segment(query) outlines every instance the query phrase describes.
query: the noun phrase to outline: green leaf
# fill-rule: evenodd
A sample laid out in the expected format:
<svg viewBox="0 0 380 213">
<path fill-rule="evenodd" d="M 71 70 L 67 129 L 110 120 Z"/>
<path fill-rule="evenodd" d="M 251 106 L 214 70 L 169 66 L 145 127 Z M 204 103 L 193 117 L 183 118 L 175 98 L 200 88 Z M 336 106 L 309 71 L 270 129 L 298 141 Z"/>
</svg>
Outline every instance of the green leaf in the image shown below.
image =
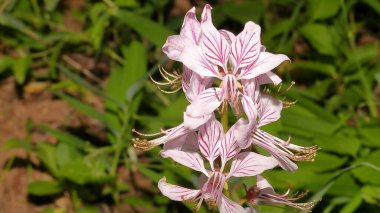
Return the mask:
<svg viewBox="0 0 380 213">
<path fill-rule="evenodd" d="M 309 13 L 312 21 L 317 20 L 321 20 L 329 18 L 333 16 L 337 13 L 340 8 L 341 2 L 338 0 L 310 0 L 308 1 L 309 5 Z"/>
<path fill-rule="evenodd" d="M 55 156 L 58 167 L 62 167 L 67 164 L 74 160 L 80 159 L 83 158 L 83 154 L 81 153 L 74 147 L 64 143 L 58 143 L 56 146 L 55 152 Z"/>
<path fill-rule="evenodd" d="M 50 128 L 45 126 L 41 126 L 40 128 L 50 134 L 54 136 L 61 142 L 66 144 L 70 146 L 72 146 L 81 150 L 83 150 L 88 146 L 90 146 L 90 144 L 85 141 L 71 134 Z"/>
<path fill-rule="evenodd" d="M 304 38 L 308 40 L 313 47 L 314 48 L 320 53 L 326 55 L 336 55 L 336 49 L 334 45 L 333 39 L 328 26 L 321 24 L 307 24 L 299 29 L 299 31 Z"/>
<path fill-rule="evenodd" d="M 325 63 L 318 61 L 296 61 L 290 64 L 291 68 L 303 71 L 304 72 L 314 72 L 322 74 L 333 77 L 337 77 L 337 72 L 334 66 L 330 64 Z"/>
<path fill-rule="evenodd" d="M 105 124 L 107 124 L 103 114 L 102 114 L 96 110 L 92 106 L 82 102 L 79 100 L 73 97 L 60 92 L 54 93 L 61 98 L 66 101 L 75 108 L 81 112 L 87 115 L 100 121 Z"/>
<path fill-rule="evenodd" d="M 249 21 L 252 21 L 259 22 L 263 14 L 264 8 L 264 4 L 260 1 L 256 1 L 252 2 L 246 1 L 248 2 L 227 2 L 223 4 L 222 3 L 221 9 L 225 15 L 226 16 L 231 18 L 232 19 L 241 23 L 245 23 Z"/>
<path fill-rule="evenodd" d="M 380 203 L 380 187 L 368 185 L 365 185 L 361 190 L 361 194 L 364 200 L 368 203 L 375 204 L 379 205 Z"/>
<path fill-rule="evenodd" d="M 21 21 L 12 15 L 5 12 L 1 12 L 3 13 L 0 13 L 0 25 L 6 26 L 12 28 L 21 32 L 34 39 L 34 40 L 38 40 L 40 37 L 39 35 L 28 27 Z"/>
<path fill-rule="evenodd" d="M 362 198 L 360 193 L 357 193 L 356 196 L 355 196 L 349 201 L 347 205 L 346 204 L 340 212 L 341 213 L 351 213 L 355 212 L 355 210 L 359 207 L 362 202 Z"/>
<path fill-rule="evenodd" d="M 137 167 L 141 173 L 145 175 L 145 176 L 149 178 L 156 183 L 160 182 L 159 181 L 162 177 L 163 176 L 159 173 L 153 170 L 146 167 L 145 165 L 141 164 L 137 164 Z"/>
<path fill-rule="evenodd" d="M 110 100 L 105 100 L 106 112 L 106 119 L 113 129 L 119 132 L 125 131 L 125 129 L 121 129 L 123 125 L 122 122 L 128 122 L 130 117 L 138 108 L 141 98 L 136 98 L 136 94 L 140 91 L 146 79 L 147 67 L 147 63 L 145 47 L 140 42 L 133 40 L 128 48 L 122 47 L 122 52 L 126 60 L 122 67 L 115 67 L 112 72 L 105 89 L 107 95 L 120 102 L 121 103 L 125 103 L 124 108 L 129 109 L 123 112 L 119 105 Z M 124 121 L 120 121 L 121 117 L 125 119 Z M 123 114 L 127 112 L 129 114 Z"/>
<path fill-rule="evenodd" d="M 380 14 L 380 2 L 377 0 L 363 0 L 364 3 L 368 4 L 368 6 L 374 10 L 379 14 Z"/>
<path fill-rule="evenodd" d="M 60 1 L 61 0 L 44 0 L 45 8 L 47 11 L 51 12 L 55 10 L 57 6 Z"/>
<path fill-rule="evenodd" d="M 315 158 L 315 161 L 311 162 L 306 162 L 303 164 L 301 165 L 304 165 L 310 169 L 311 169 L 316 172 L 330 171 L 337 168 L 341 166 L 346 162 L 348 158 L 346 157 L 338 157 L 334 155 L 325 153 L 323 152 L 317 152 L 317 154 Z"/>
<path fill-rule="evenodd" d="M 6 151 L 10 149 L 23 149 L 27 151 L 30 151 L 32 148 L 32 144 L 25 140 L 13 139 L 8 139 L 2 146 L 2 148 Z"/>
<path fill-rule="evenodd" d="M 28 194 L 36 196 L 48 196 L 57 194 L 62 192 L 63 190 L 63 188 L 59 182 L 55 181 L 35 181 L 31 183 L 30 183 L 27 188 Z"/>
<path fill-rule="evenodd" d="M 127 25 L 144 37 L 145 37 L 158 47 L 160 47 L 165 43 L 166 39 L 169 35 L 174 35 L 175 33 L 168 29 L 162 26 L 157 23 L 152 21 L 148 18 L 141 16 L 129 11 L 119 9 L 116 15 L 116 16 L 119 20 Z"/>
<path fill-rule="evenodd" d="M 1 56 L 3 57 L 0 57 L 0 74 L 4 72 L 11 67 L 14 61 L 14 59 L 10 57 L 5 56 Z"/>
<path fill-rule="evenodd" d="M 378 125 L 375 125 L 371 126 L 364 126 L 360 128 L 359 129 L 360 134 L 364 137 L 364 141 L 363 139 L 362 142 L 366 146 L 379 148 L 380 146 L 379 140 L 380 136 L 380 126 Z"/>
<path fill-rule="evenodd" d="M 380 179 L 378 178 L 380 174 L 380 172 L 373 168 L 367 167 L 361 167 L 352 171 L 353 175 L 361 181 L 361 182 L 368 183 L 380 186 Z M 365 162 L 373 165 L 374 166 L 380 167 L 380 160 L 379 162 L 380 156 L 380 150 L 377 150 L 370 154 L 368 157 L 357 159 L 356 162 Z"/>
<path fill-rule="evenodd" d="M 342 175 L 336 179 L 334 183 L 328 191 L 327 194 L 337 196 L 348 196 L 352 197 L 355 196 L 360 189 L 360 188 L 358 185 L 357 181 L 351 174 L 347 173 L 348 174 Z M 336 169 L 335 171 L 339 170 L 340 169 Z"/>
<path fill-rule="evenodd" d="M 99 50 L 101 46 L 104 35 L 105 31 L 106 33 L 106 28 L 108 24 L 109 20 L 109 16 L 108 12 L 103 14 L 99 16 L 101 17 L 97 17 L 96 21 L 90 30 L 90 37 L 92 42 L 95 49 L 95 50 Z"/>
<path fill-rule="evenodd" d="M 360 148 L 360 140 L 354 136 L 336 133 L 333 135 L 325 135 L 321 134 L 316 136 L 315 141 L 316 144 L 321 147 L 321 150 L 334 152 L 340 154 L 348 154 L 354 156 L 356 156 L 356 154 Z"/>
<path fill-rule="evenodd" d="M 26 56 L 26 57 L 17 58 L 15 63 L 13 63 L 13 72 L 15 76 L 16 80 L 18 84 L 23 84 L 25 81 L 28 74 L 28 71 L 30 66 L 32 62 L 31 58 Z"/>
<path fill-rule="evenodd" d="M 335 125 L 331 123 L 321 119 L 317 117 L 307 116 L 295 111 L 291 108 L 283 111 L 282 114 L 281 122 L 286 129 L 291 131 L 289 132 L 292 133 L 294 129 L 295 130 L 305 132 L 306 136 L 310 135 L 311 136 L 320 134 L 324 134 L 328 135 L 332 134 L 335 130 Z"/>
<path fill-rule="evenodd" d="M 38 157 L 47 168 L 56 176 L 57 172 L 57 164 L 55 158 L 55 149 L 54 145 L 46 143 L 38 143 L 36 149 L 37 147 L 37 155 Z"/>
<path fill-rule="evenodd" d="M 59 169 L 59 176 L 62 178 L 67 179 L 81 185 L 85 184 L 94 183 L 104 183 L 109 181 L 115 178 L 105 173 L 105 171 L 100 169 L 95 165 L 90 162 L 86 162 L 82 159 L 76 159 L 70 161 Z"/>
</svg>

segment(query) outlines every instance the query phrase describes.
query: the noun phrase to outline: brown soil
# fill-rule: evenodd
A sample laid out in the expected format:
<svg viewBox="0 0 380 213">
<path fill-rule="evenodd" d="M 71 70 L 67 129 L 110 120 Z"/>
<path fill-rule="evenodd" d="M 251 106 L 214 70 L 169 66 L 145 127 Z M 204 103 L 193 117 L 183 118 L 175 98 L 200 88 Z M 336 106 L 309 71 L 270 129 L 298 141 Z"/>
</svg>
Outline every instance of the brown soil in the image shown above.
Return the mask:
<svg viewBox="0 0 380 213">
<path fill-rule="evenodd" d="M 25 123 L 30 122 L 38 124 L 45 124 L 52 128 L 56 128 L 63 125 L 77 126 L 81 124 L 80 115 L 64 101 L 52 99 L 50 93 L 43 89 L 46 87 L 39 87 L 40 85 L 33 89 L 29 86 L 25 93 L 25 97 L 21 99 L 17 93 L 15 79 L 9 78 L 0 82 L 0 147 L 8 140 L 12 138 L 23 139 L 28 136 L 33 143 L 41 141 L 47 141 L 54 142 L 55 139 L 48 135 L 40 132 L 35 131 L 28 135 Z M 27 157 L 27 153 L 22 150 L 8 150 L 0 149 L 0 170 L 1 174 L 0 183 L 0 204 L 1 208 L 0 212 L 10 213 L 15 212 L 38 212 L 41 208 L 28 202 L 26 190 L 28 182 L 38 179 L 49 179 L 49 175 L 36 171 L 38 170 L 26 171 L 25 166 L 27 161 L 22 161 L 29 159 L 33 162 L 38 163 L 34 156 Z M 16 162 L 22 163 L 14 163 L 10 170 L 4 169 L 7 163 L 11 158 L 16 158 Z M 59 205 L 63 205 L 60 200 Z"/>
</svg>

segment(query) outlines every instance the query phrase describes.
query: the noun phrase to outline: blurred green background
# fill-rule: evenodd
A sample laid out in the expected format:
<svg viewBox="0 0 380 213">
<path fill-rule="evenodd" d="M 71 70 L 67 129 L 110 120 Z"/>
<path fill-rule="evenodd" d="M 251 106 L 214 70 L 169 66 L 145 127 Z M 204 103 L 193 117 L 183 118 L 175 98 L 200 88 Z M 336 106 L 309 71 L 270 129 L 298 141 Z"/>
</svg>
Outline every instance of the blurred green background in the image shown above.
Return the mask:
<svg viewBox="0 0 380 213">
<path fill-rule="evenodd" d="M 145 153 L 137 153 L 131 146 L 132 128 L 149 133 L 177 125 L 182 122 L 182 114 L 188 103 L 181 92 L 171 95 L 162 94 L 148 78 L 149 74 L 160 80 L 157 70 L 160 65 L 169 70 L 180 69 L 181 65 L 168 60 L 160 50 L 168 35 L 178 34 L 184 15 L 194 5 L 200 13 L 205 3 L 212 3 L 214 24 L 237 34 L 242 30 L 245 22 L 252 20 L 262 26 L 262 42 L 270 53 L 285 53 L 292 59 L 292 63 L 285 63 L 274 71 L 284 79 L 283 89 L 295 80 L 296 85 L 283 95 L 288 101 L 299 101 L 293 106 L 283 110 L 281 120 L 264 128 L 268 131 L 284 139 L 290 135 L 294 144 L 307 146 L 316 144 L 321 147 L 315 161 L 299 163 L 300 169 L 294 174 L 279 170 L 263 173 L 280 193 L 289 187 L 293 192 L 309 190 L 309 195 L 303 201 L 324 197 L 313 212 L 380 212 L 380 59 L 379 55 L 380 23 L 380 2 L 376 0 L 241 0 L 232 1 L 148 0 L 143 1 L 131 0 L 1 0 L 0 5 L 0 172 L 0 207 L 6 212 L 192 212 L 193 203 L 173 202 L 160 194 L 156 186 L 159 179 L 165 175 L 169 182 L 191 187 L 196 185 L 198 174 L 159 156 L 160 147 Z M 235 181 L 231 188 L 236 189 L 231 197 L 237 200 L 242 196 L 241 182 Z M 258 206 L 262 212 L 292 212 L 292 209 Z M 250 186 L 255 180 L 243 180 Z M 201 212 L 209 212 L 203 205 Z"/>
</svg>

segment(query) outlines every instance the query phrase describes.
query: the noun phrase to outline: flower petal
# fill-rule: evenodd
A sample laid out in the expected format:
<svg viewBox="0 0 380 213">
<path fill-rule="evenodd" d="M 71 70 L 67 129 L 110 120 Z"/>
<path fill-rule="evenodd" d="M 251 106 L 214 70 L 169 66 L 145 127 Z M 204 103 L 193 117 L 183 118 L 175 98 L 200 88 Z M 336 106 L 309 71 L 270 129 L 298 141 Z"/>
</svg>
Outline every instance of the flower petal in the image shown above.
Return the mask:
<svg viewBox="0 0 380 213">
<path fill-rule="evenodd" d="M 215 65 L 210 63 L 202 51 L 201 47 L 200 47 L 196 45 L 188 45 L 183 48 L 183 50 L 180 55 L 178 61 L 182 62 L 183 64 L 195 72 L 202 76 L 207 76 L 211 77 L 222 78 L 221 77 L 217 68 Z"/>
<path fill-rule="evenodd" d="M 236 36 L 232 33 L 230 31 L 224 30 L 219 30 L 219 32 L 227 41 L 230 45 L 236 40 Z"/>
<path fill-rule="evenodd" d="M 256 185 L 258 189 L 259 189 L 261 193 L 270 194 L 274 194 L 275 192 L 273 188 L 266 179 L 262 176 L 261 175 L 257 175 L 257 181 Z"/>
<path fill-rule="evenodd" d="M 260 212 L 251 206 L 252 207 L 246 207 L 245 209 L 245 213 L 260 213 Z"/>
<path fill-rule="evenodd" d="M 237 203 L 231 200 L 224 195 L 222 195 L 218 204 L 218 208 L 220 213 L 244 213 L 245 211 L 243 207 Z"/>
<path fill-rule="evenodd" d="M 196 117 L 189 116 L 185 111 L 184 116 L 184 127 L 187 129 L 192 130 L 194 131 L 199 129 L 199 127 L 206 123 L 213 115 L 213 113 L 211 113 L 207 115 Z"/>
<path fill-rule="evenodd" d="M 175 185 L 170 184 L 166 182 L 166 178 L 164 176 L 158 183 L 158 187 L 162 194 L 172 200 L 179 201 L 184 201 L 192 199 L 199 194 L 200 190 L 196 190 L 190 189 Z"/>
<path fill-rule="evenodd" d="M 199 44 L 200 37 L 201 33 L 201 29 L 200 24 L 196 17 L 196 11 L 195 7 L 193 7 L 186 13 L 183 24 L 181 30 L 180 35 L 186 36 L 188 38 L 192 40 L 195 44 Z"/>
<path fill-rule="evenodd" d="M 187 99 L 188 99 L 190 103 L 194 101 L 199 94 L 205 90 L 205 88 L 209 87 L 213 80 L 212 78 L 208 77 L 202 77 L 185 66 L 183 66 L 182 87 Z"/>
<path fill-rule="evenodd" d="M 164 146 L 164 150 L 171 150 L 190 151 L 196 151 L 198 150 L 198 146 L 197 135 L 195 132 L 192 132 L 182 136 L 175 140 L 169 143 L 165 143 Z"/>
<path fill-rule="evenodd" d="M 220 142 L 224 136 L 222 124 L 214 118 L 209 120 L 206 124 L 201 127 L 198 133 L 198 138 L 199 148 L 204 157 L 209 160 L 211 164 L 219 155 L 219 152 Z"/>
<path fill-rule="evenodd" d="M 231 168 L 228 177 L 233 176 L 238 177 L 251 176 L 255 176 L 262 173 L 262 172 L 266 170 L 271 169 L 278 165 L 278 162 L 274 158 L 265 156 L 251 152 L 242 152 L 236 156 L 232 162 Z"/>
<path fill-rule="evenodd" d="M 238 144 L 241 149 L 245 149 L 249 147 L 251 144 L 250 138 L 250 134 L 254 128 L 255 126 L 255 122 L 249 122 L 248 120 L 241 118 L 235 123 L 235 134 L 234 134 Z"/>
<path fill-rule="evenodd" d="M 281 117 L 282 103 L 282 102 L 278 100 L 273 98 L 272 96 L 266 95 L 262 95 L 260 99 L 260 103 L 258 112 L 259 120 L 258 125 L 259 127 L 273 122 L 277 120 Z"/>
<path fill-rule="evenodd" d="M 195 100 L 187 107 L 186 114 L 190 116 L 191 117 L 198 117 L 210 114 L 216 109 L 219 107 L 222 102 L 222 99 L 218 99 L 221 97 L 221 89 L 219 88 L 210 88 L 205 90 L 200 94 L 199 94 L 196 100 Z"/>
<path fill-rule="evenodd" d="M 230 46 L 227 41 L 220 33 L 215 27 L 212 22 L 211 12 L 212 8 L 208 3 L 204 8 L 202 15 L 201 29 L 202 29 L 201 47 L 207 59 L 214 64 L 216 64 L 221 67 L 226 68 L 227 63 L 229 56 L 230 50 Z"/>
<path fill-rule="evenodd" d="M 257 107 L 253 101 L 249 96 L 243 95 L 241 101 L 241 103 L 249 121 L 252 122 L 256 121 L 257 113 Z"/>
<path fill-rule="evenodd" d="M 208 174 L 204 166 L 204 163 L 202 158 L 198 153 L 194 152 L 189 152 L 174 150 L 164 150 L 160 152 L 161 156 L 165 158 L 169 157 L 171 158 L 178 163 L 200 172 L 204 173 L 205 175 L 209 175 Z"/>
<path fill-rule="evenodd" d="M 256 77 L 262 74 L 266 73 L 270 71 L 286 60 L 290 60 L 286 55 L 280 54 L 274 54 L 267 52 L 260 52 L 258 59 L 252 64 L 245 68 L 240 74 L 239 78 L 242 79 L 251 79 Z"/>
<path fill-rule="evenodd" d="M 254 63 L 259 55 L 260 49 L 261 49 L 260 36 L 261 29 L 260 26 L 252 22 L 249 22 L 245 24 L 244 30 L 240 34 L 236 36 L 236 41 L 232 44 L 231 53 L 231 60 L 234 66 L 234 73 L 236 73 L 240 67 L 242 68 Z"/>
<path fill-rule="evenodd" d="M 220 153 L 222 164 L 224 164 L 230 159 L 240 152 L 241 149 L 240 148 L 235 137 L 235 130 L 236 126 L 234 125 L 229 129 L 224 138 L 221 142 Z"/>
<path fill-rule="evenodd" d="M 282 82 L 282 80 L 279 76 L 274 73 L 270 71 L 271 72 L 268 72 L 257 77 L 257 81 L 259 84 L 260 85 L 274 83 L 272 84 L 277 85 Z"/>
<path fill-rule="evenodd" d="M 168 57 L 169 58 L 173 60 L 179 61 L 182 53 L 185 48 L 185 47 L 193 45 L 195 43 L 185 36 L 177 35 L 172 35 L 167 38 L 166 42 L 162 48 L 162 50 Z"/>
</svg>

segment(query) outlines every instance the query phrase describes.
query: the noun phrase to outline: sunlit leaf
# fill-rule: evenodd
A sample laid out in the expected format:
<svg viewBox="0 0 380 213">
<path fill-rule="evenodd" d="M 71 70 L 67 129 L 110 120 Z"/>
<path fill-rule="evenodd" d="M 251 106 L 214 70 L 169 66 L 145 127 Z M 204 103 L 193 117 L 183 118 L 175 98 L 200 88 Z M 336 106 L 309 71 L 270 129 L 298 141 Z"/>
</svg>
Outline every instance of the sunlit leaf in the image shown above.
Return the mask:
<svg viewBox="0 0 380 213">
<path fill-rule="evenodd" d="M 336 53 L 336 49 L 334 46 L 332 35 L 330 34 L 329 27 L 325 25 L 321 24 L 307 24 L 299 29 L 299 31 L 304 38 L 308 40 L 313 47 L 314 48 L 320 53 L 326 55 L 335 55 Z"/>
<path fill-rule="evenodd" d="M 63 187 L 59 182 L 55 181 L 34 181 L 28 185 L 27 190 L 28 194 L 36 196 L 48 196 L 57 194 L 62 192 L 63 191 Z"/>
</svg>

